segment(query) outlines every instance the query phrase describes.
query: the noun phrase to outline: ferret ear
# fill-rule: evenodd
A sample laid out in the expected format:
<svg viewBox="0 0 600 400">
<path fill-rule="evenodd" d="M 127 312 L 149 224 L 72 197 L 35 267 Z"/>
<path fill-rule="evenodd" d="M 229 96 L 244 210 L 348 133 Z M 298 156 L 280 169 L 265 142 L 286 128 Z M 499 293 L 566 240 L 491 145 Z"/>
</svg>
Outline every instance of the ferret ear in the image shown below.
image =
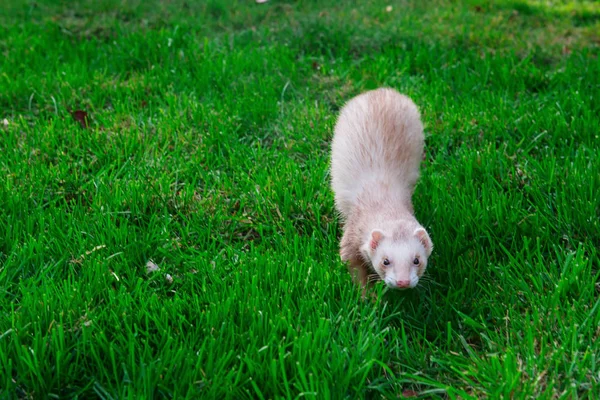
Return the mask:
<svg viewBox="0 0 600 400">
<path fill-rule="evenodd" d="M 415 230 L 414 234 L 419 240 L 425 248 L 428 258 L 431 254 L 433 249 L 433 244 L 428 234 L 424 228 L 420 227 Z"/>
<path fill-rule="evenodd" d="M 369 248 L 371 251 L 375 251 L 379 245 L 384 236 L 384 234 L 381 230 L 377 229 L 375 229 L 371 231 L 371 232 L 369 244 Z"/>
</svg>

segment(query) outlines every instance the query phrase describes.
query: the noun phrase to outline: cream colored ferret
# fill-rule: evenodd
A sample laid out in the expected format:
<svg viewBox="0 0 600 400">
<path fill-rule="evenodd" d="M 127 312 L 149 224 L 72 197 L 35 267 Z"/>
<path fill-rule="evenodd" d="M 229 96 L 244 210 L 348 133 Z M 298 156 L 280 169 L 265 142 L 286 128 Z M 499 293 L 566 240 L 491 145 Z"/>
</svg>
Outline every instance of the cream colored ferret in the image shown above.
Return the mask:
<svg viewBox="0 0 600 400">
<path fill-rule="evenodd" d="M 361 94 L 350 100 L 341 111 L 336 125 L 331 148 L 331 183 L 335 196 L 336 207 L 341 215 L 344 233 L 340 245 L 341 260 L 348 262 L 348 267 L 354 278 L 366 289 L 368 283 L 382 279 L 389 288 L 414 288 L 425 271 L 433 246 L 430 236 L 413 216 L 412 196 L 415 185 L 420 175 L 420 163 L 423 155 L 424 143 L 423 128 L 417 106 L 407 97 L 392 89 L 382 88 Z"/>
</svg>

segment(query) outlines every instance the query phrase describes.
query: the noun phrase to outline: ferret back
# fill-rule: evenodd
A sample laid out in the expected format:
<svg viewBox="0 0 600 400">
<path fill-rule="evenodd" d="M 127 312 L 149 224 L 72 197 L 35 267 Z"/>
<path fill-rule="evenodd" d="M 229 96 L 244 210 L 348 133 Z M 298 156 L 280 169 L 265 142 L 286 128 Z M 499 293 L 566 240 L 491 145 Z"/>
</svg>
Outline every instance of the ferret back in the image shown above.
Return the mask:
<svg viewBox="0 0 600 400">
<path fill-rule="evenodd" d="M 350 100 L 342 109 L 335 127 L 331 151 L 331 184 L 335 194 L 336 206 L 343 217 L 347 217 L 360 194 L 366 191 L 382 188 L 403 193 L 409 198 L 419 177 L 419 167 L 423 152 L 424 143 L 423 128 L 418 109 L 412 100 L 392 89 L 383 88 L 363 93 Z"/>
</svg>

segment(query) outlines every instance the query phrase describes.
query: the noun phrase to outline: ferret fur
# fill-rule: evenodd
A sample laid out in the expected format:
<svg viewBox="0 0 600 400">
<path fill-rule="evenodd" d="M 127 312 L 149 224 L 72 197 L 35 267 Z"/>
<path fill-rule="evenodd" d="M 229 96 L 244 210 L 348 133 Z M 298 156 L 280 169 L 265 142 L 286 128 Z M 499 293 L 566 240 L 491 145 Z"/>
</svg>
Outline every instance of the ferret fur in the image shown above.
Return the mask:
<svg viewBox="0 0 600 400">
<path fill-rule="evenodd" d="M 343 261 L 348 262 L 348 266 L 355 279 L 365 287 L 370 282 L 381 279 L 391 288 L 414 288 L 427 267 L 427 259 L 431 253 L 433 245 L 428 234 L 415 218 L 413 212 L 412 197 L 420 172 L 420 165 L 424 148 L 424 136 L 419 110 L 412 100 L 392 89 L 382 88 L 363 93 L 353 98 L 342 108 L 335 127 L 331 148 L 331 186 L 335 196 L 335 204 L 340 215 L 344 231 L 340 244 L 340 254 Z"/>
</svg>

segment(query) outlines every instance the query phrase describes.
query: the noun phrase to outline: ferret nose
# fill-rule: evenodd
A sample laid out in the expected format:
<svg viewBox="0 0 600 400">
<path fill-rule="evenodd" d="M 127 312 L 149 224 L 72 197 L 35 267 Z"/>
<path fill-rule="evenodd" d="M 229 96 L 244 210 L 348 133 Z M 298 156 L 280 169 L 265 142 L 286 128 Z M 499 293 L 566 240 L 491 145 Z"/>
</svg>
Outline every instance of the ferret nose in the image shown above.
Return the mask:
<svg viewBox="0 0 600 400">
<path fill-rule="evenodd" d="M 410 280 L 397 280 L 396 283 L 397 287 L 402 288 L 406 288 L 410 287 Z"/>
</svg>

